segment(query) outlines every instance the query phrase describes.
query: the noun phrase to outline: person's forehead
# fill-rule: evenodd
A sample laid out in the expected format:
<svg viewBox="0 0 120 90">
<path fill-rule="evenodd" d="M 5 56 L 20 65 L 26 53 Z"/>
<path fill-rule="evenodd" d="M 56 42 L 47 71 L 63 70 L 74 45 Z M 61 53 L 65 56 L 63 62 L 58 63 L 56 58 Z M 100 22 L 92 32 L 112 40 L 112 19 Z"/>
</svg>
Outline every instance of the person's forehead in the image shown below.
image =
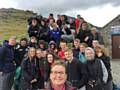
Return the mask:
<svg viewBox="0 0 120 90">
<path fill-rule="evenodd" d="M 35 51 L 38 53 L 39 51 L 41 54 L 41 51 L 39 50 Z"/>
<path fill-rule="evenodd" d="M 72 54 L 72 51 L 68 51 L 64 52 L 65 55 L 70 54 Z"/>
<path fill-rule="evenodd" d="M 35 49 L 33 48 L 31 48 L 30 51 L 35 51 Z"/>
<path fill-rule="evenodd" d="M 16 39 L 12 38 L 8 39 L 11 41 L 16 41 Z"/>
<path fill-rule="evenodd" d="M 26 43 L 28 41 L 22 40 L 21 43 Z"/>
<path fill-rule="evenodd" d="M 52 67 L 52 70 L 57 71 L 65 71 L 65 67 L 64 67 L 61 65 L 56 65 Z"/>
<path fill-rule="evenodd" d="M 38 21 L 36 19 L 32 19 L 33 22 Z"/>
<path fill-rule="evenodd" d="M 60 42 L 61 45 L 66 45 L 66 43 L 64 42 Z"/>
<path fill-rule="evenodd" d="M 95 53 L 91 50 L 87 50 L 84 52 L 89 53 Z"/>
<path fill-rule="evenodd" d="M 98 43 L 98 41 L 93 41 L 93 43 Z"/>
<path fill-rule="evenodd" d="M 78 44 L 79 42 L 78 41 L 74 41 L 74 44 Z"/>
<path fill-rule="evenodd" d="M 53 57 L 53 55 L 52 54 L 48 54 L 47 57 Z"/>
<path fill-rule="evenodd" d="M 80 48 L 84 48 L 85 46 L 84 45 L 80 45 Z"/>
</svg>

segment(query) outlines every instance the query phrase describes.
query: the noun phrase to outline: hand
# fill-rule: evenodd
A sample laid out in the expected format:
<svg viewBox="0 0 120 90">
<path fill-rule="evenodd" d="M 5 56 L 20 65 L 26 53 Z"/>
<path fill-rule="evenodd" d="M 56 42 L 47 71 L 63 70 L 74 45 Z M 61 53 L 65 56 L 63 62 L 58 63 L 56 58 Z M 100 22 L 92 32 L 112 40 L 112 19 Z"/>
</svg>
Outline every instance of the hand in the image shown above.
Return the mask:
<svg viewBox="0 0 120 90">
<path fill-rule="evenodd" d="M 37 33 L 37 31 L 33 31 L 36 33 Z"/>
<path fill-rule="evenodd" d="M 33 79 L 31 82 L 31 84 L 37 82 L 37 79 Z"/>
<path fill-rule="evenodd" d="M 4 72 L 0 72 L 0 75 L 4 74 L 2 73 Z"/>
<path fill-rule="evenodd" d="M 73 29 L 72 28 L 71 32 L 74 36 L 75 33 L 75 30 Z"/>
<path fill-rule="evenodd" d="M 89 37 L 87 36 L 85 39 L 85 41 L 88 41 Z"/>
</svg>

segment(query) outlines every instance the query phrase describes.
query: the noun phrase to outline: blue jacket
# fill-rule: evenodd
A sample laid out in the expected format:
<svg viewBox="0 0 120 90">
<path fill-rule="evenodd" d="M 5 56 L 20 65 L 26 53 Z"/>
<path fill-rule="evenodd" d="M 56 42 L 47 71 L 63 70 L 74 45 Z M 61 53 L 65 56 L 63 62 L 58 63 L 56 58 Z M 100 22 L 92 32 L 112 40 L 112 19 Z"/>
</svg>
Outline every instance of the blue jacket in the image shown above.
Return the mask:
<svg viewBox="0 0 120 90">
<path fill-rule="evenodd" d="M 87 59 L 86 61 L 86 58 L 84 54 L 80 52 L 79 55 L 79 59 L 82 63 L 86 63 Z"/>
<path fill-rule="evenodd" d="M 14 71 L 15 71 L 14 57 L 14 50 L 13 46 L 7 45 L 3 46 L 0 48 L 0 71 L 4 73 L 8 73 Z"/>
<path fill-rule="evenodd" d="M 53 30 L 49 31 L 49 33 L 52 37 L 52 40 L 56 41 L 54 42 L 59 42 L 61 39 L 61 32 L 57 27 L 57 30 Z"/>
</svg>

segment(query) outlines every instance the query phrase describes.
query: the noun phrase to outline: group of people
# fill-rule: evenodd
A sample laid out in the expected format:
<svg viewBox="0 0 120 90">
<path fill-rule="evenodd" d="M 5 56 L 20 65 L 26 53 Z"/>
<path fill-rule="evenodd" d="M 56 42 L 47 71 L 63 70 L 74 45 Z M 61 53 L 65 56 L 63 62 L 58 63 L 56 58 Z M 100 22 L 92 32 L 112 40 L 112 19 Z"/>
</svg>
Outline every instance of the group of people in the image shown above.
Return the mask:
<svg viewBox="0 0 120 90">
<path fill-rule="evenodd" d="M 30 38 L 30 41 L 26 38 L 22 38 L 21 37 L 20 42 L 16 42 L 16 38 L 14 37 L 10 37 L 8 41 L 5 41 L 0 49 L 0 90 L 10 90 L 13 88 L 16 90 L 113 90 L 113 81 L 111 71 L 110 58 L 108 53 L 104 45 L 103 38 L 100 32 L 94 27 L 90 27 L 86 21 L 79 15 L 78 14 L 76 19 L 71 18 L 67 18 L 63 15 L 58 15 L 58 19 L 56 21 L 53 14 L 50 14 L 48 18 L 46 19 L 45 19 L 41 16 L 40 16 L 29 18 L 28 23 L 29 27 L 28 28 L 28 34 Z"/>
</svg>

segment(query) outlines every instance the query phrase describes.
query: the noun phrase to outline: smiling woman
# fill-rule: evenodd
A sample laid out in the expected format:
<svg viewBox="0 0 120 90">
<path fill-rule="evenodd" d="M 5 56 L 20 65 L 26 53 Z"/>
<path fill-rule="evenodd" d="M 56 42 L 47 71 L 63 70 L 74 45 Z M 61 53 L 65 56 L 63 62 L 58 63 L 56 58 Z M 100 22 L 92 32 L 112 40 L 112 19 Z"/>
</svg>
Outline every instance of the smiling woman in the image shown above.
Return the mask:
<svg viewBox="0 0 120 90">
<path fill-rule="evenodd" d="M 47 88 L 44 90 L 77 90 L 73 87 L 72 87 L 70 83 L 66 81 L 67 79 L 66 68 L 66 64 L 63 62 L 61 61 L 57 61 L 53 63 L 51 67 L 50 80 L 51 81 L 47 83 L 45 88 Z"/>
</svg>

